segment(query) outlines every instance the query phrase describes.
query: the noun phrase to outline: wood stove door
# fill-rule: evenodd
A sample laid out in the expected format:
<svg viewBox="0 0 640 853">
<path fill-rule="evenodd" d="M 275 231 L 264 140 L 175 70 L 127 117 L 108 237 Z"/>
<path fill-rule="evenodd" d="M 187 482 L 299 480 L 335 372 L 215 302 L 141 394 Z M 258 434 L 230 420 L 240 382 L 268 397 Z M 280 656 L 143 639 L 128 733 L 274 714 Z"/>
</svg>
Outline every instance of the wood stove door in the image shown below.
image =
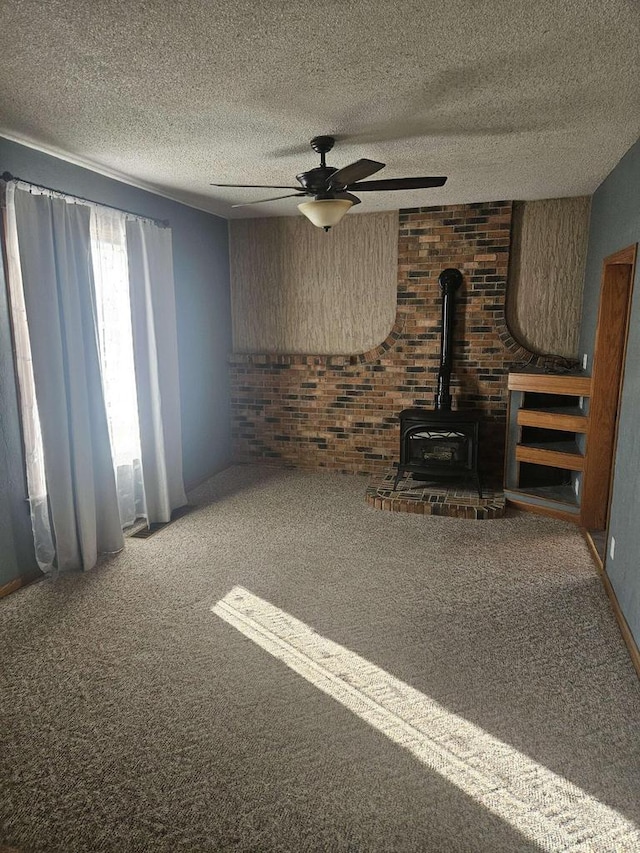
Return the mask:
<svg viewBox="0 0 640 853">
<path fill-rule="evenodd" d="M 402 425 L 400 448 L 400 460 L 394 481 L 394 491 L 406 471 L 412 473 L 415 480 L 435 480 L 459 479 L 473 482 L 482 498 L 482 488 L 478 468 L 479 421 L 472 419 L 467 420 L 462 417 L 449 416 L 431 420 L 427 418 L 407 418 Z"/>
</svg>

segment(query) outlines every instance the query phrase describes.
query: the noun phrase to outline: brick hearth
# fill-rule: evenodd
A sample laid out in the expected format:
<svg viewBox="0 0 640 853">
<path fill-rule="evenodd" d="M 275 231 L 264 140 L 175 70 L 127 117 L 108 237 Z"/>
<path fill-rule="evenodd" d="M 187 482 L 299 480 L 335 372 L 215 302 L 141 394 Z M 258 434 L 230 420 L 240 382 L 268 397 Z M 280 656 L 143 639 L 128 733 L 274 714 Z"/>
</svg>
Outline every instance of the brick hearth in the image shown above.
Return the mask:
<svg viewBox="0 0 640 853">
<path fill-rule="evenodd" d="M 482 500 L 475 489 L 462 486 L 441 484 L 440 485 L 415 483 L 409 475 L 400 480 L 398 488 L 394 490 L 395 469 L 391 469 L 382 475 L 373 477 L 366 491 L 366 502 L 375 509 L 431 515 L 483 520 L 503 517 L 505 510 L 505 498 L 503 490 L 483 489 Z"/>
</svg>

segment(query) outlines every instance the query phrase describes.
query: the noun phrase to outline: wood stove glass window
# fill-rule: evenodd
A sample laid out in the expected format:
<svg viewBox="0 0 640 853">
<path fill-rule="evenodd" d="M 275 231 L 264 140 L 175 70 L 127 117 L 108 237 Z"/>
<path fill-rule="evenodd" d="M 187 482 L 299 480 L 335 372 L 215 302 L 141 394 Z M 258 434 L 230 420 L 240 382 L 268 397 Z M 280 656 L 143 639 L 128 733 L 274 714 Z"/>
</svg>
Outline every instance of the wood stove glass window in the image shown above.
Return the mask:
<svg viewBox="0 0 640 853">
<path fill-rule="evenodd" d="M 461 432 L 453 430 L 429 429 L 422 428 L 412 432 L 409 436 L 409 464 L 415 467 L 456 469 L 467 470 L 471 464 L 471 456 L 472 448 L 469 436 Z"/>
</svg>

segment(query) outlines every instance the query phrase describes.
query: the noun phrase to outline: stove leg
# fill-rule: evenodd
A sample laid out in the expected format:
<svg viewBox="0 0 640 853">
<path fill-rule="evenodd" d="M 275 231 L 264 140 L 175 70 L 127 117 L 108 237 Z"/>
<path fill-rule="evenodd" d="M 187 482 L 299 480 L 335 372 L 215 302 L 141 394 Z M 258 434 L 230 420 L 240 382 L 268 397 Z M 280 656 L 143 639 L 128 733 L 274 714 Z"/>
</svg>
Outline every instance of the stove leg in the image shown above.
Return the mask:
<svg viewBox="0 0 640 853">
<path fill-rule="evenodd" d="M 404 469 L 403 467 L 399 465 L 397 471 L 396 475 L 394 480 L 393 491 L 397 490 L 397 486 L 401 478 L 404 473 Z"/>
<path fill-rule="evenodd" d="M 481 480 L 479 474 L 476 473 L 474 477 L 475 480 L 478 493 L 480 499 L 483 499 L 483 494 Z"/>
</svg>

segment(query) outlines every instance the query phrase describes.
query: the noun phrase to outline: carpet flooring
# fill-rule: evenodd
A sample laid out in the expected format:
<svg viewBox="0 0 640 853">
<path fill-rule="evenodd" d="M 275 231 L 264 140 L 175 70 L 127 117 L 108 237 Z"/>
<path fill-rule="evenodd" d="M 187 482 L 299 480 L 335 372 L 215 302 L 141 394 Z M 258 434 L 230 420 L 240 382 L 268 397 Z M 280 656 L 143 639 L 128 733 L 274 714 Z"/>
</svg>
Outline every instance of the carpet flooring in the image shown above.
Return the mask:
<svg viewBox="0 0 640 853">
<path fill-rule="evenodd" d="M 67 853 L 158 851 L 420 851 L 636 851 L 640 849 L 640 686 L 580 532 L 568 524 L 513 511 L 502 519 L 483 522 L 379 512 L 364 504 L 364 478 L 236 465 L 192 492 L 193 511 L 147 540 L 129 540 L 123 553 L 87 573 L 38 583 L 0 601 L 0 848 Z"/>
</svg>

